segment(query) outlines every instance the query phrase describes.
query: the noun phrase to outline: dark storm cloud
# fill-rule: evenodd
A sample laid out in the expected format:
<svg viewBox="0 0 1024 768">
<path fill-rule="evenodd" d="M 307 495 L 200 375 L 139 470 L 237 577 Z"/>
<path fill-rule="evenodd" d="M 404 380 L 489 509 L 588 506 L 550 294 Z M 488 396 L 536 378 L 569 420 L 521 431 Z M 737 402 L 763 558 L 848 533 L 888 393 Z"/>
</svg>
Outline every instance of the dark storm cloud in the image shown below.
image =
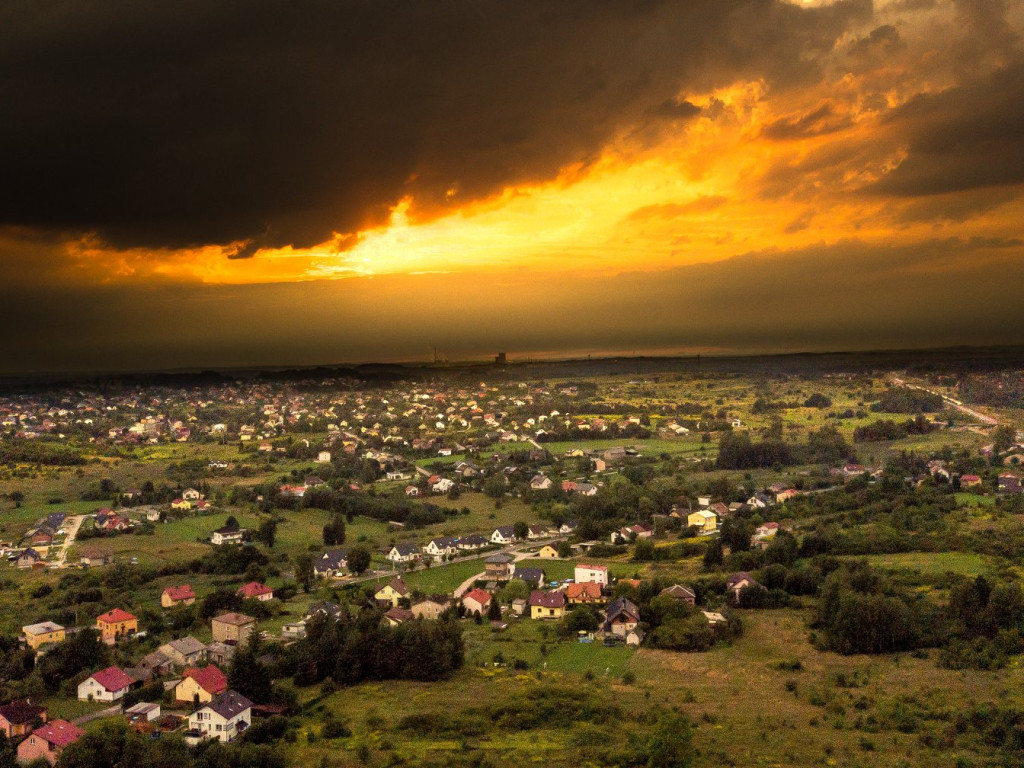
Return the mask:
<svg viewBox="0 0 1024 768">
<path fill-rule="evenodd" d="M 1019 63 L 938 93 L 918 95 L 894 111 L 884 122 L 887 129 L 907 142 L 908 155 L 897 168 L 866 190 L 885 195 L 912 196 L 932 195 L 1023 183 L 1024 179 L 1024 63 Z"/>
<path fill-rule="evenodd" d="M 844 114 L 838 111 L 835 105 L 830 102 L 825 102 L 814 109 L 806 113 L 782 117 L 766 125 L 761 131 L 761 135 L 771 140 L 790 140 L 799 139 L 836 132 L 852 125 L 852 119 L 848 114 Z"/>
<path fill-rule="evenodd" d="M 95 231 L 114 246 L 176 247 L 247 240 L 235 256 L 246 257 L 262 246 L 310 245 L 385 217 L 389 205 L 412 193 L 423 216 L 493 193 L 506 185 L 551 178 L 566 164 L 587 162 L 619 131 L 670 105 L 692 117 L 681 93 L 705 91 L 741 76 L 761 77 L 778 89 L 816 76 L 818 56 L 826 55 L 849 24 L 871 16 L 871 0 L 850 0 L 819 9 L 803 9 L 772 0 L 671 2 L 664 0 L 621 2 L 342 0 L 295 2 L 102 2 L 11 0 L 0 6 L 0 148 L 4 182 L 0 190 L 0 222 L 58 231 Z"/>
</svg>

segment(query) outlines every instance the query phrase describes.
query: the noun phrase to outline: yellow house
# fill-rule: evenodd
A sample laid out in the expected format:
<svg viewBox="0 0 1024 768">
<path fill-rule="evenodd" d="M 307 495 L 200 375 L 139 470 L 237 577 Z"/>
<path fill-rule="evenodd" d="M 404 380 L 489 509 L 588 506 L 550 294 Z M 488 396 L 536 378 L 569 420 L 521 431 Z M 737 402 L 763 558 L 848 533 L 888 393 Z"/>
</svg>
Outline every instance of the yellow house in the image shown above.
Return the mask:
<svg viewBox="0 0 1024 768">
<path fill-rule="evenodd" d="M 34 650 L 38 650 L 43 644 L 52 644 L 61 642 L 65 640 L 65 628 L 52 622 L 44 622 L 25 626 L 22 629 L 24 641 L 26 645 Z"/>
<path fill-rule="evenodd" d="M 192 507 L 192 503 L 188 500 L 180 498 L 175 500 L 171 503 L 171 508 L 175 510 L 190 510 Z"/>
<path fill-rule="evenodd" d="M 102 640 L 108 644 L 113 644 L 119 639 L 127 635 L 132 635 L 138 632 L 138 618 L 118 607 L 97 617 L 96 628 L 100 631 Z"/>
<path fill-rule="evenodd" d="M 717 515 L 709 510 L 699 510 L 688 515 L 687 520 L 687 525 L 696 528 L 699 532 L 708 533 L 713 532 L 717 530 Z"/>
<path fill-rule="evenodd" d="M 381 603 L 386 602 L 390 603 L 391 607 L 398 607 L 401 599 L 409 596 L 410 592 L 404 582 L 399 576 L 390 580 L 390 582 L 375 593 L 375 599 Z"/>
<path fill-rule="evenodd" d="M 551 592 L 533 591 L 529 599 L 530 613 L 532 619 L 559 619 L 564 615 L 565 611 L 566 598 L 564 592 Z"/>
<path fill-rule="evenodd" d="M 226 676 L 215 666 L 211 665 L 203 668 L 189 668 L 184 671 L 184 677 L 174 688 L 175 701 L 193 703 L 207 703 L 211 701 L 218 695 L 227 690 L 228 686 Z"/>
<path fill-rule="evenodd" d="M 548 559 L 556 559 L 559 557 L 556 549 L 550 545 L 546 545 L 539 551 L 538 556 L 539 558 Z"/>
</svg>

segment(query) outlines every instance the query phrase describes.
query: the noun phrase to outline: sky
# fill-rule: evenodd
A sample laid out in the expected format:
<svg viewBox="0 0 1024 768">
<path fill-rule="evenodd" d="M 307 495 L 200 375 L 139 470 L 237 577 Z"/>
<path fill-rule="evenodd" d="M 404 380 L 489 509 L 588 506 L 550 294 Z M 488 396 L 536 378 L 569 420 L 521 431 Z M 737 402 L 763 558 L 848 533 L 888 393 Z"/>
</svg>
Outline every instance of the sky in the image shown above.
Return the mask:
<svg viewBox="0 0 1024 768">
<path fill-rule="evenodd" d="M 308 0 L 304 2 L 6 0 L 0 14 L 0 373 L 328 364 L 347 362 L 478 359 L 505 350 L 511 359 L 618 354 L 739 354 L 1024 343 L 1024 3 L 1017 0 L 620 0 Z"/>
</svg>

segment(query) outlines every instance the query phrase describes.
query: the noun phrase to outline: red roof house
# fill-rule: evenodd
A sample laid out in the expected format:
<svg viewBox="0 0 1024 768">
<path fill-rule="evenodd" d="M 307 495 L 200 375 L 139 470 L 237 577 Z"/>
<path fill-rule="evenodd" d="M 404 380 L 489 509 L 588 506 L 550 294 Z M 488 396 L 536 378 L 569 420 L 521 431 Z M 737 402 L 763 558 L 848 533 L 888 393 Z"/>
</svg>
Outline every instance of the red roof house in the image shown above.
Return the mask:
<svg viewBox="0 0 1024 768">
<path fill-rule="evenodd" d="M 248 599 L 255 599 L 261 601 L 266 601 L 273 598 L 273 589 L 259 582 L 253 581 L 244 585 L 237 590 L 237 594 L 242 597 Z"/>
<path fill-rule="evenodd" d="M 19 744 L 17 751 L 19 763 L 28 763 L 42 757 L 52 764 L 56 763 L 64 749 L 70 744 L 84 736 L 84 731 L 68 721 L 58 719 L 45 724 L 31 733 L 26 739 Z"/>
</svg>

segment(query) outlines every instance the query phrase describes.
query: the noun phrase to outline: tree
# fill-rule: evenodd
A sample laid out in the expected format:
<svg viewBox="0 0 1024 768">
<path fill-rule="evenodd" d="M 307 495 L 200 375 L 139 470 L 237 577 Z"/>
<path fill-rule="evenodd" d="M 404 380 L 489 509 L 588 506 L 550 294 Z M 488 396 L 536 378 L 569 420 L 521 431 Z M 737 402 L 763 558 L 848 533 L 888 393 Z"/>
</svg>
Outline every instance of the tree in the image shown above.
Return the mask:
<svg viewBox="0 0 1024 768">
<path fill-rule="evenodd" d="M 572 556 L 572 550 L 571 546 L 568 541 L 561 541 L 558 546 L 557 551 L 559 558 L 568 558 Z"/>
<path fill-rule="evenodd" d="M 263 543 L 267 548 L 272 549 L 276 539 L 277 521 L 273 519 L 268 519 L 261 522 L 256 535 L 257 540 Z"/>
<path fill-rule="evenodd" d="M 687 768 L 692 764 L 695 754 L 692 744 L 692 726 L 688 718 L 681 714 L 667 712 L 661 716 L 647 737 L 644 753 L 647 768 Z"/>
<path fill-rule="evenodd" d="M 719 538 L 715 538 L 708 543 L 703 559 L 703 566 L 705 570 L 712 570 L 722 565 L 724 561 L 724 556 L 722 543 Z"/>
<path fill-rule="evenodd" d="M 313 559 L 309 553 L 302 553 L 296 557 L 295 575 L 296 581 L 302 585 L 304 592 L 309 592 L 312 586 L 314 576 L 313 563 Z"/>
<path fill-rule="evenodd" d="M 256 703 L 266 703 L 270 701 L 272 690 L 272 681 L 266 666 L 260 662 L 261 648 L 259 633 L 254 632 L 250 635 L 249 642 L 237 647 L 227 674 L 229 687 Z"/>
<path fill-rule="evenodd" d="M 500 621 L 502 614 L 500 603 L 497 599 L 492 599 L 488 608 L 488 620 L 493 621 Z"/>
<path fill-rule="evenodd" d="M 520 540 L 527 540 L 529 532 L 529 527 L 527 523 L 522 521 L 518 521 L 513 524 L 513 532 L 515 537 Z"/>
<path fill-rule="evenodd" d="M 634 547 L 633 558 L 634 562 L 649 562 L 654 559 L 655 549 L 653 541 L 648 538 L 640 538 L 635 541 Z"/>
<path fill-rule="evenodd" d="M 238 520 L 236 519 L 234 515 L 229 515 L 225 523 L 225 528 L 233 530 L 237 530 L 240 528 Z"/>
<path fill-rule="evenodd" d="M 357 545 L 350 550 L 348 554 L 348 567 L 356 575 L 362 574 L 369 567 L 371 560 L 371 554 L 368 548 L 361 545 Z"/>
<path fill-rule="evenodd" d="M 344 544 L 346 537 L 346 527 L 344 514 L 335 514 L 330 522 L 323 527 L 323 538 L 325 545 L 331 546 Z"/>
</svg>

